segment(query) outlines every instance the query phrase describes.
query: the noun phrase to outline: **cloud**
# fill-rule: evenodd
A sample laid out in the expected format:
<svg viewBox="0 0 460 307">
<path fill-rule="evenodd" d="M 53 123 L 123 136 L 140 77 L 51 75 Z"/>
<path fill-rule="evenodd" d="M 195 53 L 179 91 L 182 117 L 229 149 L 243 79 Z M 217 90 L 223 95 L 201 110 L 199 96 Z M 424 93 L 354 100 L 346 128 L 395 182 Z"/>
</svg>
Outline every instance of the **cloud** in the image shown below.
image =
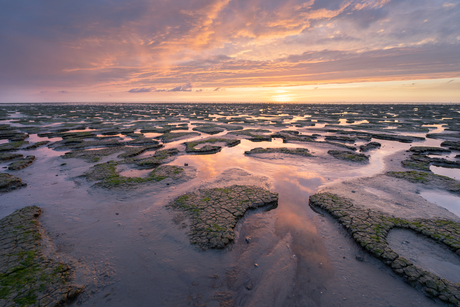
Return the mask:
<svg viewBox="0 0 460 307">
<path fill-rule="evenodd" d="M 192 91 L 192 87 L 191 83 L 187 83 L 187 84 L 180 85 L 170 89 L 153 89 L 154 92 L 190 92 Z M 201 90 L 195 90 L 198 91 L 203 91 Z"/>
<path fill-rule="evenodd" d="M 66 90 L 61 90 L 59 91 L 58 92 L 58 93 L 63 94 L 67 94 L 70 92 Z"/>
<path fill-rule="evenodd" d="M 457 4 L 446 2 L 442 5 L 444 7 L 442 8 L 450 9 L 455 7 L 456 5 Z"/>
<path fill-rule="evenodd" d="M 408 78 L 416 79 L 421 78 L 428 72 L 433 75 L 444 78 L 448 77 L 451 73 L 460 71 L 460 56 L 457 46 L 445 45 L 441 47 L 433 45 L 428 47 L 394 48 L 383 50 L 374 50 L 363 52 L 332 50 L 326 50 L 315 52 L 308 52 L 298 55 L 266 61 L 244 61 L 240 60 L 226 61 L 207 68 L 208 74 L 204 75 L 199 75 L 202 70 L 203 65 L 196 61 L 182 64 L 179 70 L 172 69 L 169 73 L 173 76 L 184 70 L 190 75 L 197 74 L 196 80 L 201 86 L 218 88 L 223 84 L 227 86 L 245 86 L 250 85 L 259 86 L 273 84 L 283 79 L 284 84 L 303 84 L 317 80 L 325 81 L 330 80 L 338 80 L 335 82 L 348 82 L 380 79 L 382 80 Z M 433 57 L 437 59 L 436 65 L 431 64 Z"/>
<path fill-rule="evenodd" d="M 365 29 L 369 28 L 372 24 L 377 22 L 387 17 L 389 13 L 385 6 L 384 8 L 365 8 L 357 10 L 352 9 L 348 9 L 336 17 L 338 19 L 346 19 L 351 21 L 358 25 L 360 28 Z"/>
<path fill-rule="evenodd" d="M 44 1 L 24 0 L 20 2 L 7 1 L 0 12 L 0 91 L 11 88 L 38 93 L 42 91 L 54 94 L 61 87 L 76 93 L 82 90 L 107 93 L 184 92 L 192 92 L 192 86 L 210 89 L 267 85 L 297 85 L 319 80 L 326 82 L 349 82 L 353 80 L 386 80 L 390 78 L 415 78 L 428 79 L 435 75 L 453 79 L 460 74 L 459 56 L 460 8 L 455 1 L 407 0 L 293 0 L 284 2 L 277 0 L 231 0 L 185 1 L 179 0 L 157 1 L 140 0 L 124 1 Z"/>
<path fill-rule="evenodd" d="M 128 91 L 130 93 L 140 93 L 151 92 L 152 90 L 152 88 L 133 88 Z"/>
<path fill-rule="evenodd" d="M 176 87 L 169 90 L 167 91 L 170 92 L 191 92 L 192 88 L 191 82 L 186 84 L 180 85 Z"/>
<path fill-rule="evenodd" d="M 226 89 L 219 87 L 218 87 L 213 90 L 214 91 L 223 91 Z"/>
</svg>

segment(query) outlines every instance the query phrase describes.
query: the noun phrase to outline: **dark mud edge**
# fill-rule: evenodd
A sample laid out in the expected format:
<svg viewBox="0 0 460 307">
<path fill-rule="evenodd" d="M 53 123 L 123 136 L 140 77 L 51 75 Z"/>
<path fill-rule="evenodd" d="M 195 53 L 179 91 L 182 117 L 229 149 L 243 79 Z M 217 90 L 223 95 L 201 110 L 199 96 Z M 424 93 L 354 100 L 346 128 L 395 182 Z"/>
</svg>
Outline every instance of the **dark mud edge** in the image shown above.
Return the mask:
<svg viewBox="0 0 460 307">
<path fill-rule="evenodd" d="M 305 148 L 288 148 L 284 147 L 276 148 L 268 148 L 256 147 L 258 148 L 254 148 L 249 151 L 245 151 L 246 156 L 247 155 L 265 153 L 278 153 L 296 155 L 308 157 L 312 157 L 313 155 L 309 153 L 309 150 Z"/>
<path fill-rule="evenodd" d="M 460 306 L 460 284 L 448 281 L 415 265 L 407 259 L 398 255 L 389 245 L 386 238 L 390 230 L 394 228 L 408 229 L 433 239 L 446 246 L 460 256 L 460 223 L 447 220 L 418 219 L 408 220 L 393 217 L 382 213 L 356 208 L 349 199 L 330 193 L 320 193 L 310 196 L 309 205 L 326 211 L 339 221 L 351 234 L 354 240 L 369 253 L 381 260 L 408 283 L 414 287 L 423 291 L 427 296 L 437 299 L 454 306 Z"/>
<path fill-rule="evenodd" d="M 27 186 L 27 184 L 22 182 L 23 181 L 19 178 L 14 176 L 7 173 L 0 173 L 0 192 L 8 192 L 15 189 Z"/>
<path fill-rule="evenodd" d="M 68 264 L 48 258 L 44 255 L 41 240 L 42 236 L 36 219 L 41 213 L 41 209 L 36 206 L 30 206 L 15 211 L 10 215 L 0 220 L 0 231 L 1 235 L 0 246 L 0 306 L 60 306 L 69 303 L 83 291 L 83 287 L 72 284 L 74 272 L 72 267 Z"/>
</svg>

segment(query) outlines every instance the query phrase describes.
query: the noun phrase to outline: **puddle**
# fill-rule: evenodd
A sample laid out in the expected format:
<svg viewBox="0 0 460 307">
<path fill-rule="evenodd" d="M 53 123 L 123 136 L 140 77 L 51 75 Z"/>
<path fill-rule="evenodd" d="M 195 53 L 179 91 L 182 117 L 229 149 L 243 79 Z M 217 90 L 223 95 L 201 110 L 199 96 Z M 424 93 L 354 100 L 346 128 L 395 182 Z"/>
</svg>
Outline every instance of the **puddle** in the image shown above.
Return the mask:
<svg viewBox="0 0 460 307">
<path fill-rule="evenodd" d="M 152 171 L 152 169 L 141 169 L 143 170 L 137 169 L 132 169 L 130 168 L 126 165 L 118 165 L 117 167 L 117 171 L 118 171 L 120 176 L 129 177 L 137 177 L 144 178 L 148 177 L 149 173 L 153 172 Z"/>
<path fill-rule="evenodd" d="M 451 161 L 455 161 L 458 160 L 454 157 L 458 154 L 454 152 L 447 155 L 445 154 L 431 154 L 427 155 L 428 157 L 433 158 L 444 158 Z"/>
<path fill-rule="evenodd" d="M 29 141 L 30 144 L 42 141 L 49 141 L 48 145 L 54 142 L 62 140 L 62 138 L 60 137 L 55 137 L 51 138 L 45 137 L 40 137 L 36 134 L 30 134 L 28 138 L 25 140 Z"/>
<path fill-rule="evenodd" d="M 107 148 L 106 146 L 99 146 L 97 147 L 93 146 L 91 147 L 87 147 L 82 150 L 89 151 L 96 151 Z"/>
<path fill-rule="evenodd" d="M 445 129 L 442 125 L 438 125 L 432 124 L 430 125 L 422 125 L 422 127 L 428 127 L 430 130 L 429 134 L 430 133 L 442 133 Z"/>
<path fill-rule="evenodd" d="M 401 256 L 411 261 L 416 265 L 445 279 L 456 283 L 460 283 L 460 257 L 446 247 L 430 239 L 417 234 L 411 231 L 403 229 L 394 229 L 389 232 L 387 240 L 392 249 Z"/>
<path fill-rule="evenodd" d="M 161 136 L 162 135 L 164 134 L 160 133 L 143 133 L 144 137 L 149 138 L 156 138 Z M 141 131 L 137 132 L 135 133 L 141 133 L 139 132 Z"/>
<path fill-rule="evenodd" d="M 438 190 L 424 190 L 420 192 L 421 196 L 430 202 L 438 205 L 445 208 L 459 217 L 460 217 L 460 197 L 450 193 L 444 191 Z"/>
<path fill-rule="evenodd" d="M 430 169 L 434 174 L 441 175 L 449 177 L 453 179 L 460 180 L 460 169 L 456 168 L 449 168 L 433 166 L 430 166 Z"/>
</svg>

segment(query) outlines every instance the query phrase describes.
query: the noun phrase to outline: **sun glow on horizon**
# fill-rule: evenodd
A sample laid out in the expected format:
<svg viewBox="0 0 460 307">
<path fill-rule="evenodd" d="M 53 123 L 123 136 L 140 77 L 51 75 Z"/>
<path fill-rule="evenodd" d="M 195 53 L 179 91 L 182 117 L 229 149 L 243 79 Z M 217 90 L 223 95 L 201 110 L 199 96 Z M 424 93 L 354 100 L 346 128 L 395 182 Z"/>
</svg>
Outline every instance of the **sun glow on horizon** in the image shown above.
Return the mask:
<svg viewBox="0 0 460 307">
<path fill-rule="evenodd" d="M 270 100 L 277 102 L 292 102 L 294 98 L 295 95 L 291 94 L 282 94 L 280 95 L 276 95 L 272 96 Z"/>
<path fill-rule="evenodd" d="M 212 88 L 195 88 L 191 87 L 186 91 L 154 91 L 141 88 L 133 93 L 117 88 L 100 90 L 99 86 L 93 89 L 88 88 L 63 91 L 57 88 L 52 91 L 48 90 L 43 93 L 38 89 L 29 92 L 23 91 L 19 92 L 14 89 L 10 92 L 3 92 L 0 98 L 0 102 L 154 102 L 264 102 L 287 103 L 366 103 L 407 102 L 434 103 L 460 103 L 460 77 L 451 79 L 413 80 L 328 84 L 308 85 L 285 87 L 234 87 L 218 89 Z"/>
</svg>

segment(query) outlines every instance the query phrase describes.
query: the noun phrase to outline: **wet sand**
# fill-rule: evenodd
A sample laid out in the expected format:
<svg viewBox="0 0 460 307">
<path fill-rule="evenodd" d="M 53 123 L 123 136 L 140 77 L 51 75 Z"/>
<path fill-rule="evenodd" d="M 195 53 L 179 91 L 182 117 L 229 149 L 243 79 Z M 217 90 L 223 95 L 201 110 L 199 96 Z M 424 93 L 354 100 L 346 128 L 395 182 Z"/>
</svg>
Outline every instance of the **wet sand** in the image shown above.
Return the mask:
<svg viewBox="0 0 460 307">
<path fill-rule="evenodd" d="M 412 154 L 407 151 L 412 146 L 440 146 L 444 139 L 426 138 L 427 133 L 453 134 L 457 127 L 459 106 L 406 106 L 218 105 L 172 105 L 49 106 L 3 106 L 0 125 L 9 125 L 8 129 L 28 134 L 28 143 L 11 152 L 37 157 L 28 167 L 14 171 L 5 169 L 12 161 L 0 161 L 3 171 L 22 179 L 28 186 L 1 193 L 0 218 L 24 206 L 37 205 L 44 211 L 38 219 L 55 247 L 54 258 L 72 263 L 75 270 L 75 282 L 86 287 L 73 304 L 88 306 L 162 305 L 169 306 L 443 306 L 442 302 L 431 299 L 407 284 L 380 261 L 364 251 L 334 219 L 308 207 L 308 197 L 320 191 L 329 191 L 353 200 L 356 206 L 405 218 L 443 218 L 459 222 L 455 207 L 459 197 L 440 186 L 414 183 L 384 175 L 389 171 L 409 171 L 400 164 Z M 154 127 L 169 130 L 173 124 L 187 124 L 185 132 L 196 132 L 197 123 L 213 123 L 225 130 L 212 135 L 202 132 L 166 142 L 157 139 L 164 147 L 139 154 L 138 159 L 151 157 L 156 151 L 177 148 L 180 152 L 163 163 L 187 170 L 187 176 L 180 179 L 169 178 L 141 183 L 125 188 L 100 188 L 83 176 L 95 165 L 115 160 L 120 177 L 145 177 L 151 169 L 143 169 L 118 157 L 123 150 L 99 156 L 97 161 L 61 157 L 74 149 L 70 146 L 53 150 L 53 143 L 64 140 L 62 133 L 97 131 L 97 138 L 109 132 L 121 143 L 138 139 L 142 129 Z M 223 249 L 201 250 L 189 242 L 189 222 L 174 223 L 176 212 L 166 206 L 178 197 L 200 189 L 221 188 L 242 184 L 263 188 L 279 194 L 278 208 L 248 211 L 236 225 L 234 240 Z M 330 150 L 348 150 L 339 144 L 358 147 L 370 141 L 378 141 L 383 146 L 366 152 L 370 162 L 362 163 L 338 159 L 328 154 Z M 214 154 L 187 154 L 184 142 L 199 141 L 210 138 L 240 139 L 241 143 L 230 148 L 220 141 L 213 144 L 222 148 Z M 245 155 L 246 151 L 258 148 L 306 148 L 312 157 L 275 152 Z M 246 135 L 236 135 L 225 128 L 226 124 L 250 129 L 264 129 L 270 132 L 251 132 Z M 328 135 L 356 135 L 354 143 L 325 142 Z M 454 200 L 450 208 L 435 194 L 425 198 L 427 192 L 446 194 Z M 32 150 L 22 150 L 26 146 L 48 139 L 51 143 Z M 410 142 L 390 140 L 398 136 L 425 138 Z M 250 140 L 255 134 L 274 136 L 268 140 Z M 318 135 L 308 142 L 293 137 Z M 97 140 L 76 137 L 75 144 Z M 159 137 L 163 134 L 148 132 L 143 137 Z M 448 266 L 458 266 L 455 256 Z M 391 134 L 390 139 L 382 139 L 381 134 Z M 94 145 L 87 149 L 112 147 Z M 49 132 L 51 137 L 37 135 Z M 59 133 L 58 128 L 71 130 Z M 406 252 L 418 254 L 417 249 Z M 285 131 L 297 131 L 299 135 Z"/>
</svg>

